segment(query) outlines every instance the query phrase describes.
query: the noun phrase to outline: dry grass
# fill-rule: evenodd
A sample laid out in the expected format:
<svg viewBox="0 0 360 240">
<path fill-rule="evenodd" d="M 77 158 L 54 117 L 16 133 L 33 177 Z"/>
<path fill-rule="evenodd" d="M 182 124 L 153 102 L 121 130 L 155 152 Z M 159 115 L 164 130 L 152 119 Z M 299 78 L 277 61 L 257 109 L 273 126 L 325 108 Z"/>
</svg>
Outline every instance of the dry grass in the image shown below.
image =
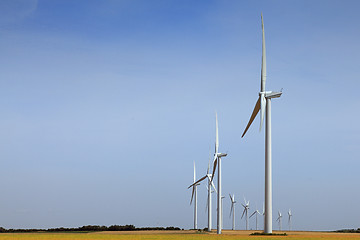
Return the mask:
<svg viewBox="0 0 360 240">
<path fill-rule="evenodd" d="M 289 236 L 248 236 L 255 231 L 234 231 L 224 230 L 222 235 L 217 235 L 215 231 L 211 233 L 199 233 L 195 231 L 142 231 L 120 232 L 107 232 L 85 233 L 15 233 L 17 234 L 6 233 L 0 234 L 0 240 L 36 240 L 89 240 L 166 240 L 213 240 L 221 239 L 228 240 L 243 240 L 247 239 L 254 240 L 268 239 L 275 240 L 294 239 L 303 240 L 314 240 L 337 239 L 341 240 L 356 239 L 360 239 L 360 234 L 352 233 L 341 233 L 319 232 L 286 232 Z"/>
</svg>

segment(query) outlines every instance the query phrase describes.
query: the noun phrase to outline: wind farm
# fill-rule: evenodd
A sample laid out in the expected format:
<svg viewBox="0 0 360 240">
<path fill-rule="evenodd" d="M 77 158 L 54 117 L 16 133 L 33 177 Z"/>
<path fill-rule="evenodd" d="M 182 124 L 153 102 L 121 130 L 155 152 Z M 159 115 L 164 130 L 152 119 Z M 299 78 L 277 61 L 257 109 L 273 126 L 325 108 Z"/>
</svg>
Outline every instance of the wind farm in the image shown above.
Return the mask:
<svg viewBox="0 0 360 240">
<path fill-rule="evenodd" d="M 260 132 L 265 118 L 266 122 L 265 143 L 265 206 L 263 214 L 264 216 L 264 234 L 271 234 L 273 230 L 272 227 L 272 158 L 271 113 L 271 98 L 278 98 L 282 95 L 282 91 L 278 92 L 270 91 L 265 91 L 266 77 L 266 55 L 265 34 L 263 16 L 261 13 L 262 43 L 261 79 L 259 96 L 252 114 L 248 123 L 241 137 L 243 138 L 257 115 L 260 111 Z M 216 124 L 215 147 L 213 166 L 210 183 L 212 183 L 217 167 L 218 171 L 217 214 L 217 234 L 221 234 L 223 226 L 223 206 L 222 202 L 223 196 L 221 196 L 222 188 L 221 183 L 221 157 L 227 156 L 227 154 L 223 154 L 218 152 L 219 142 L 218 121 L 218 117 L 216 112 Z M 240 204 L 244 207 L 241 217 L 242 220 L 245 215 L 245 230 L 249 230 L 249 219 L 248 212 L 250 208 L 250 203 L 244 198 L 244 204 Z M 197 185 L 206 178 L 210 178 L 208 174 L 196 181 L 194 171 L 194 183 L 187 188 L 193 187 L 192 200 Z M 232 213 L 233 217 L 232 230 L 235 230 L 235 212 L 233 212 L 235 201 L 230 194 L 231 205 L 230 216 Z M 281 232 L 281 220 L 282 216 L 279 210 L 277 220 L 279 224 L 279 229 Z M 212 196 L 209 191 L 208 198 L 208 202 Z M 256 216 L 256 231 L 258 227 L 257 216 Z M 211 224 L 209 219 L 208 225 L 208 229 L 210 229 Z M 256 213 L 260 214 L 257 209 L 251 216 Z M 289 215 L 289 229 L 290 227 L 290 213 Z M 197 229 L 197 225 L 194 224 L 194 229 Z M 196 212 L 193 218 L 196 219 Z M 208 189 L 210 192 L 210 185 Z M 211 210 L 209 208 L 209 215 Z"/>
<path fill-rule="evenodd" d="M 360 233 L 358 204 L 360 197 L 358 191 L 360 160 L 360 127 L 358 123 L 359 53 L 360 2 L 354 0 L 306 1 L 159 1 L 81 1 L 1 0 L 0 5 L 0 117 L 0 239 L 196 239 L 212 238 L 237 239 L 261 238 L 271 234 L 273 238 L 314 239 L 357 239 Z"/>
</svg>

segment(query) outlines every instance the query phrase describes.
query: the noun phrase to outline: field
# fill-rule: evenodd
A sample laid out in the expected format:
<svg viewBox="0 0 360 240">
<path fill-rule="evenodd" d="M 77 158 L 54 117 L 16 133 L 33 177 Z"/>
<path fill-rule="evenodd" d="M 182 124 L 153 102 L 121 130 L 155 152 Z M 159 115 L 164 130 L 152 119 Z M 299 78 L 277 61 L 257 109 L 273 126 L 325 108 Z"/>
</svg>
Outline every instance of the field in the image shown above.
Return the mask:
<svg viewBox="0 0 360 240">
<path fill-rule="evenodd" d="M 153 231 L 109 232 L 83 233 L 17 233 L 13 234 L 9 233 L 0 233 L 0 240 L 14 240 L 18 239 L 23 240 L 66 240 L 142 240 L 197 240 L 214 239 L 235 240 L 249 239 L 254 240 L 263 239 L 282 240 L 287 239 L 312 240 L 337 239 L 341 240 L 350 239 L 360 239 L 360 234 L 319 232 L 287 232 L 289 236 L 250 236 L 248 235 L 254 231 L 230 231 L 224 230 L 222 235 L 218 235 L 214 232 L 210 233 L 198 233 L 194 231 Z"/>
</svg>

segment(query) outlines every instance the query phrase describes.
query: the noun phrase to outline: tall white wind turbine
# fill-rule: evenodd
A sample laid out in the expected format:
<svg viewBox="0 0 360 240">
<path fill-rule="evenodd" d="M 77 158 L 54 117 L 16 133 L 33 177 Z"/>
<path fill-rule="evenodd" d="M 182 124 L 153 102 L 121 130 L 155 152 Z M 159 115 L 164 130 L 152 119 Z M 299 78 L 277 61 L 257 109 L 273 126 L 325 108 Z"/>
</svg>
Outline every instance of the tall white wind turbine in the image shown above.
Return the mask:
<svg viewBox="0 0 360 240">
<path fill-rule="evenodd" d="M 213 165 L 213 171 L 211 181 L 213 180 L 216 168 L 217 166 L 218 170 L 218 178 L 217 185 L 218 183 L 217 192 L 217 234 L 221 234 L 223 225 L 222 222 L 222 207 L 221 200 L 222 194 L 221 196 L 222 191 L 221 186 L 221 158 L 227 156 L 227 154 L 225 153 L 219 153 L 218 149 L 219 147 L 218 127 L 218 123 L 217 114 L 216 112 L 216 132 L 215 151 Z"/>
<path fill-rule="evenodd" d="M 250 209 L 249 206 L 249 201 L 246 201 L 245 197 L 244 199 L 244 203 L 246 204 L 240 204 L 244 207 L 244 211 L 243 211 L 241 219 L 242 219 L 245 213 L 246 225 L 246 229 L 247 231 L 249 227 L 248 222 L 248 210 Z"/>
<path fill-rule="evenodd" d="M 258 230 L 258 215 L 262 215 L 261 214 L 257 209 L 250 215 L 249 219 L 250 218 L 255 215 L 256 219 L 256 230 Z"/>
<path fill-rule="evenodd" d="M 235 202 L 236 204 L 234 193 L 232 197 L 231 195 L 232 194 L 229 194 L 231 202 L 230 216 L 231 218 L 231 214 L 233 218 L 232 219 L 232 230 L 235 230 Z"/>
<path fill-rule="evenodd" d="M 292 216 L 291 209 L 289 209 L 288 214 L 288 221 L 289 229 L 291 232 L 292 228 L 291 221 Z"/>
<path fill-rule="evenodd" d="M 263 21 L 263 17 L 261 13 L 262 31 L 262 56 L 261 79 L 261 86 L 258 99 L 249 121 L 242 136 L 243 138 L 246 133 L 259 111 L 260 111 L 260 132 L 262 127 L 264 119 L 264 113 L 266 115 L 265 122 L 266 120 L 265 129 L 266 127 L 265 136 L 265 220 L 264 233 L 272 233 L 272 168 L 272 158 L 271 135 L 271 98 L 279 98 L 283 92 L 265 91 L 266 75 L 266 62 L 265 39 L 264 26 Z"/>
<path fill-rule="evenodd" d="M 281 222 L 282 216 L 282 215 L 280 211 L 278 211 L 278 217 L 276 221 L 278 221 L 279 225 L 279 229 L 281 232 L 282 228 Z"/>
<path fill-rule="evenodd" d="M 196 178 L 195 161 L 194 163 L 194 174 L 193 183 L 189 188 L 192 186 L 192 194 L 190 204 L 191 205 L 194 198 L 194 229 L 197 229 L 197 187 L 199 184 L 200 183 L 196 183 Z"/>
<path fill-rule="evenodd" d="M 214 183 L 210 180 L 212 180 L 212 176 L 213 175 L 209 174 L 210 168 L 210 163 L 209 161 L 208 171 L 207 169 L 207 174 L 198 180 L 188 187 L 189 188 L 193 187 L 200 184 L 200 182 L 207 178 L 208 180 L 208 184 L 207 188 L 208 192 L 207 206 L 208 214 L 208 231 L 210 232 L 212 228 L 212 214 L 211 216 L 212 202 L 211 195 L 213 191 L 212 188 L 213 188 L 215 192 L 217 192 Z"/>
</svg>

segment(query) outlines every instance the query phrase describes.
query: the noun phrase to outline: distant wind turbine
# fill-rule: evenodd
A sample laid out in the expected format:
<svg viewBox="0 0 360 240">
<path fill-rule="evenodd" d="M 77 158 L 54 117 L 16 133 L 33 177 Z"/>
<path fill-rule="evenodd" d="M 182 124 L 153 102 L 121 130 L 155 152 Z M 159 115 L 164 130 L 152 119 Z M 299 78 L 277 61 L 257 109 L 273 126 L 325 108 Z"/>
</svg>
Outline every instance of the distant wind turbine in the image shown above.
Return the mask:
<svg viewBox="0 0 360 240">
<path fill-rule="evenodd" d="M 288 221 L 289 229 L 291 232 L 292 228 L 291 221 L 292 216 L 291 209 L 289 209 L 288 214 Z"/>
<path fill-rule="evenodd" d="M 209 161 L 206 178 L 208 179 L 208 183 L 207 187 L 208 193 L 207 205 L 208 209 L 208 232 L 211 232 L 212 228 L 212 211 L 211 213 L 212 207 L 212 192 L 217 192 L 213 182 L 211 180 L 212 176 L 213 175 L 209 173 L 210 171 L 210 162 L 211 160 L 209 155 Z M 213 187 L 214 190 L 213 191 L 211 187 Z"/>
<path fill-rule="evenodd" d="M 230 216 L 229 216 L 230 218 L 232 214 L 233 219 L 232 220 L 232 230 L 235 230 L 235 202 L 236 204 L 234 193 L 232 197 L 231 194 L 229 194 L 231 202 Z"/>
<path fill-rule="evenodd" d="M 262 215 L 261 214 L 257 209 L 250 215 L 249 219 L 250 218 L 255 215 L 256 221 L 256 230 L 258 230 L 258 215 Z"/>
<path fill-rule="evenodd" d="M 194 181 L 196 181 L 196 177 L 195 162 L 194 163 L 194 176 L 193 181 L 194 183 L 189 187 L 188 187 L 189 189 L 192 185 L 192 194 L 190 204 L 191 205 L 194 198 L 194 229 L 197 229 L 197 187 L 199 184 Z"/>
<path fill-rule="evenodd" d="M 245 197 L 244 200 L 245 206 L 244 204 L 240 204 L 244 207 L 244 211 L 243 211 L 241 219 L 242 219 L 244 215 L 245 213 L 246 225 L 246 229 L 247 231 L 249 227 L 248 222 L 248 210 L 250 209 L 249 206 L 249 201 L 246 201 Z"/>
<path fill-rule="evenodd" d="M 209 158 L 209 163 L 207 171 L 207 174 L 198 180 L 188 187 L 189 188 L 190 188 L 196 185 L 200 184 L 200 182 L 207 178 L 208 180 L 207 190 L 208 190 L 207 208 L 208 212 L 208 231 L 210 232 L 212 228 L 212 217 L 211 213 L 212 205 L 211 193 L 213 192 L 211 187 L 213 187 L 216 193 L 216 189 L 213 182 L 211 180 L 212 174 L 209 174 L 210 168 L 210 160 Z"/>
<path fill-rule="evenodd" d="M 261 86 L 258 99 L 249 121 L 242 136 L 243 138 L 246 133 L 259 111 L 260 111 L 260 132 L 262 127 L 265 115 L 266 113 L 265 136 L 265 220 L 264 233 L 272 233 L 272 171 L 271 167 L 272 163 L 271 144 L 271 98 L 279 98 L 283 92 L 265 91 L 266 75 L 266 61 L 265 38 L 264 27 L 262 14 L 261 13 L 262 31 L 262 56 L 261 79 Z"/>
<path fill-rule="evenodd" d="M 278 217 L 276 221 L 278 221 L 279 225 L 279 230 L 281 231 L 282 230 L 281 223 L 282 215 L 280 211 L 278 211 Z"/>
<path fill-rule="evenodd" d="M 219 153 L 218 149 L 219 147 L 218 127 L 218 123 L 217 114 L 216 112 L 216 132 L 215 151 L 213 165 L 213 171 L 211 181 L 213 180 L 215 174 L 216 166 L 218 169 L 218 178 L 217 185 L 218 183 L 217 191 L 218 189 L 217 196 L 217 234 L 221 234 L 223 225 L 222 222 L 222 207 L 221 200 L 222 194 L 221 196 L 222 191 L 221 186 L 221 158 L 227 156 L 227 154 L 225 153 Z"/>
</svg>

